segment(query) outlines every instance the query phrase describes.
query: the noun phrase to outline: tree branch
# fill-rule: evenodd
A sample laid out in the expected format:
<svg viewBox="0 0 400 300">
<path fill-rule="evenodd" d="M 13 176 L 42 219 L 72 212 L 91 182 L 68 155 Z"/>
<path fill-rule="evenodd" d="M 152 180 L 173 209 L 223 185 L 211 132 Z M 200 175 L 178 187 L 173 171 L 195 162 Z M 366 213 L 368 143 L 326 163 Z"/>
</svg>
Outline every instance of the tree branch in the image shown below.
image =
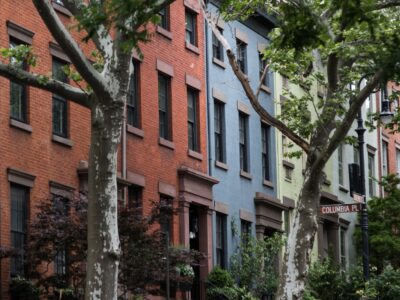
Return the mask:
<svg viewBox="0 0 400 300">
<path fill-rule="evenodd" d="M 93 89 L 97 93 L 109 93 L 105 88 L 104 80 L 92 65 L 77 44 L 58 17 L 53 8 L 49 0 L 32 0 L 35 6 L 46 26 L 50 31 L 53 37 L 71 60 L 78 72 Z"/>
<path fill-rule="evenodd" d="M 7 64 L 0 63 L 0 75 L 13 81 L 14 82 L 27 85 L 34 87 L 54 93 L 85 107 L 90 107 L 89 95 L 84 92 L 80 89 L 59 81 L 52 79 L 48 79 L 40 75 L 34 74 Z"/>
<path fill-rule="evenodd" d="M 231 66 L 233 71 L 241 84 L 252 106 L 259 115 L 262 120 L 272 125 L 296 144 L 307 153 L 309 152 L 309 146 L 308 142 L 301 137 L 295 133 L 289 128 L 281 121 L 269 114 L 265 109 L 259 102 L 250 85 L 248 80 L 245 76 L 241 71 L 237 63 L 235 56 L 231 50 L 227 50 L 226 52 Z"/>
<path fill-rule="evenodd" d="M 388 0 L 380 2 L 375 5 L 374 10 L 378 10 L 388 8 L 400 6 L 400 0 Z"/>
<path fill-rule="evenodd" d="M 112 41 L 111 37 L 104 24 L 101 24 L 97 30 L 91 34 L 90 38 L 92 40 L 96 47 L 104 57 L 106 54 L 107 47 L 108 45 L 108 41 Z M 64 0 L 63 2 L 65 7 L 75 16 L 78 16 L 82 14 L 82 8 L 87 5 L 81 0 Z"/>
<path fill-rule="evenodd" d="M 255 96 L 258 100 L 259 94 L 263 85 L 264 80 L 268 72 L 269 68 L 269 64 L 267 64 L 264 69 L 261 77 L 260 80 L 259 84 L 256 91 L 256 92 Z"/>
<path fill-rule="evenodd" d="M 384 75 L 384 70 L 380 68 L 374 75 L 371 79 L 357 95 L 351 99 L 351 104 L 340 125 L 338 126 L 333 135 L 330 139 L 323 157 L 321 159 L 325 161 L 330 157 L 335 150 L 339 144 L 344 138 L 352 125 L 355 118 L 358 112 L 365 100 L 373 91 L 382 79 Z"/>
</svg>

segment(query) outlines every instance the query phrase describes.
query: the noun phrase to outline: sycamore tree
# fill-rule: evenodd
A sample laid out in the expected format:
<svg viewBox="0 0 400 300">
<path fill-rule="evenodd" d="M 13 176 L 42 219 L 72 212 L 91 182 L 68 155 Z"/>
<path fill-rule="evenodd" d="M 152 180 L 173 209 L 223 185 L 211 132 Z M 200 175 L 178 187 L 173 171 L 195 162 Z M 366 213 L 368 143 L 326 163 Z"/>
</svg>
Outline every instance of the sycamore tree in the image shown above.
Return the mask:
<svg viewBox="0 0 400 300">
<path fill-rule="evenodd" d="M 13 49 L 2 49 L 3 59 L 0 63 L 0 75 L 21 84 L 25 84 L 54 93 L 88 108 L 91 114 L 91 143 L 89 163 L 88 214 L 88 245 L 87 268 L 85 299 L 117 299 L 117 282 L 120 251 L 117 222 L 117 150 L 120 139 L 124 117 L 124 109 L 127 98 L 130 76 L 133 71 L 132 61 L 132 50 L 138 46 L 138 42 L 148 41 L 147 23 L 158 21 L 157 12 L 174 0 L 63 0 L 64 5 L 74 17 L 72 22 L 77 26 L 65 26 L 58 17 L 50 0 L 32 0 L 37 11 L 53 37 L 71 61 L 75 71 L 69 73 L 76 80 L 83 79 L 87 86 L 83 89 L 19 68 L 21 62 L 34 65 L 34 51 L 25 46 L 20 46 Z M 94 65 L 80 48 L 80 43 L 92 41 L 100 59 Z M 84 37 L 83 41 L 75 40 L 69 30 L 78 30 L 83 32 Z"/>
<path fill-rule="evenodd" d="M 397 81 L 400 74 L 400 12 L 398 8 L 400 1 L 392 0 L 289 0 L 285 1 L 249 0 L 238 1 L 232 0 L 219 1 L 221 15 L 227 20 L 245 19 L 258 11 L 268 14 L 274 18 L 276 27 L 270 34 L 270 43 L 264 51 L 264 57 L 267 62 L 263 77 L 268 72 L 268 68 L 289 78 L 290 82 L 303 86 L 305 94 L 299 97 L 286 90 L 288 100 L 284 105 L 285 114 L 281 116 L 273 116 L 264 109 L 258 99 L 261 84 L 250 82 L 247 76 L 240 71 L 234 50 L 216 27 L 215 16 L 208 12 L 205 3 L 202 3 L 204 15 L 216 36 L 224 47 L 232 69 L 242 86 L 246 95 L 261 119 L 272 125 L 299 147 L 307 157 L 302 188 L 299 194 L 293 226 L 289 234 L 278 292 L 277 299 L 302 299 L 310 263 L 310 257 L 318 225 L 318 215 L 322 184 L 324 180 L 324 167 L 340 143 L 346 140 L 346 136 L 357 114 L 365 100 L 379 85 L 391 80 Z M 323 97 L 315 97 L 311 90 L 317 85 L 325 91 Z"/>
</svg>

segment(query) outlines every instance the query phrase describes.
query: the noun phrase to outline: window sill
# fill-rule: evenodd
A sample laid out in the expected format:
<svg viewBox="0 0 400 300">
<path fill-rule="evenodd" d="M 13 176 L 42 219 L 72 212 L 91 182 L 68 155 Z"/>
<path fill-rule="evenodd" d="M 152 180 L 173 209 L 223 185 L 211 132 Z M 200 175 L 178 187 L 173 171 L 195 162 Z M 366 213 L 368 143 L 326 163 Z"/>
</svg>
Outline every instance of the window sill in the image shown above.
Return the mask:
<svg viewBox="0 0 400 300">
<path fill-rule="evenodd" d="M 73 141 L 67 138 L 66 138 L 53 134 L 52 137 L 52 141 L 68 147 L 72 147 L 73 145 Z"/>
<path fill-rule="evenodd" d="M 260 86 L 260 88 L 261 90 L 269 94 L 271 94 L 271 92 L 268 86 L 267 86 L 263 84 Z"/>
<path fill-rule="evenodd" d="M 173 150 L 175 149 L 175 146 L 173 142 L 160 137 L 159 138 L 159 145 L 161 145 L 162 146 L 170 149 Z"/>
<path fill-rule="evenodd" d="M 214 57 L 213 56 L 212 62 L 218 66 L 224 69 L 226 68 L 226 64 L 222 61 Z"/>
<path fill-rule="evenodd" d="M 203 155 L 200 153 L 196 151 L 189 149 L 188 150 L 188 156 L 196 159 L 202 161 L 203 159 Z"/>
<path fill-rule="evenodd" d="M 187 49 L 194 53 L 198 55 L 200 54 L 200 51 L 198 47 L 188 42 L 185 42 L 186 49 Z"/>
<path fill-rule="evenodd" d="M 284 167 L 288 168 L 293 170 L 295 167 L 296 166 L 292 163 L 286 160 L 283 160 L 282 163 Z"/>
<path fill-rule="evenodd" d="M 325 179 L 323 183 L 324 185 L 329 186 L 331 185 L 331 181 L 327 179 Z"/>
<path fill-rule="evenodd" d="M 269 187 L 270 188 L 274 188 L 274 186 L 272 182 L 268 180 L 263 180 L 263 185 Z"/>
<path fill-rule="evenodd" d="M 52 5 L 55 11 L 59 12 L 66 16 L 71 17 L 72 15 L 70 11 L 61 5 L 54 2 L 52 2 Z"/>
<path fill-rule="evenodd" d="M 240 176 L 249 180 L 252 180 L 252 175 L 249 173 L 245 171 L 241 170 L 240 171 Z"/>
<path fill-rule="evenodd" d="M 219 161 L 215 161 L 215 166 L 224 170 L 227 171 L 229 168 L 227 164 Z"/>
<path fill-rule="evenodd" d="M 168 30 L 158 25 L 157 27 L 156 25 L 156 32 L 168 39 L 171 40 L 173 39 L 173 34 Z"/>
<path fill-rule="evenodd" d="M 29 133 L 32 133 L 32 129 L 31 125 L 28 124 L 14 119 L 10 119 L 10 126 L 14 127 Z"/>
<path fill-rule="evenodd" d="M 141 129 L 128 124 L 126 126 L 126 130 L 127 132 L 132 134 L 138 137 L 143 138 L 144 138 L 144 131 Z"/>
<path fill-rule="evenodd" d="M 345 186 L 339 185 L 339 190 L 345 193 L 348 193 L 350 191 L 344 187 Z"/>
</svg>

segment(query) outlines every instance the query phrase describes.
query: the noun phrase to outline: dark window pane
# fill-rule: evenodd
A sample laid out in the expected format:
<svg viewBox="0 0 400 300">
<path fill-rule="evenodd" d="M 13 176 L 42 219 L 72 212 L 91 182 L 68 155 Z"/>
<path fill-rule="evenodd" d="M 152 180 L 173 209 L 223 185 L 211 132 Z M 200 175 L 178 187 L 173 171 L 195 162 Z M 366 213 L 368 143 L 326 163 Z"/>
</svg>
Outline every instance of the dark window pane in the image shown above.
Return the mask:
<svg viewBox="0 0 400 300">
<path fill-rule="evenodd" d="M 159 95 L 158 93 L 159 99 L 159 136 L 166 139 L 171 140 L 170 113 L 169 108 L 170 110 L 170 81 L 169 77 L 165 76 L 166 75 L 159 74 L 158 81 Z"/>
<path fill-rule="evenodd" d="M 269 146 L 269 126 L 268 126 L 264 124 L 262 126 L 262 160 L 263 176 L 264 180 L 270 180 L 269 167 L 269 150 L 268 152 Z"/>
<path fill-rule="evenodd" d="M 237 62 L 241 71 L 246 74 L 247 72 L 247 45 L 243 42 L 239 40 L 237 40 Z"/>
<path fill-rule="evenodd" d="M 66 137 L 67 135 L 67 105 L 66 100 L 55 95 L 53 97 L 53 133 L 60 136 Z"/>
<path fill-rule="evenodd" d="M 192 13 L 193 12 L 186 11 L 185 16 L 185 23 L 186 21 L 185 28 L 185 36 L 186 42 L 191 43 L 189 44 L 195 45 L 197 44 L 196 29 L 196 14 Z"/>
<path fill-rule="evenodd" d="M 17 185 L 11 185 L 11 245 L 18 253 L 16 256 L 11 258 L 11 275 L 14 276 L 18 275 L 23 276 L 25 273 L 25 255 L 24 248 L 26 243 L 27 231 L 27 218 L 28 192 L 27 188 Z"/>
<path fill-rule="evenodd" d="M 158 12 L 158 13 L 160 17 L 160 21 L 159 26 L 167 30 L 169 30 L 169 7 L 165 7 Z"/>
<path fill-rule="evenodd" d="M 266 66 L 266 62 L 262 54 L 260 52 L 259 57 L 259 68 L 260 68 L 259 73 L 260 81 L 264 72 L 264 70 Z M 269 74 L 268 71 L 265 75 L 264 79 L 262 80 L 262 84 L 266 85 L 264 86 L 269 86 Z"/>
<path fill-rule="evenodd" d="M 133 62 L 134 66 L 134 70 L 131 76 L 129 92 L 129 95 L 127 101 L 127 124 L 128 124 L 135 127 L 139 127 L 139 99 L 140 95 L 139 88 L 139 64 L 135 62 Z"/>
<path fill-rule="evenodd" d="M 214 125 L 215 147 L 215 157 L 216 161 L 225 162 L 226 162 L 225 157 L 225 144 L 224 119 L 224 104 L 218 101 L 214 101 Z"/>
<path fill-rule="evenodd" d="M 68 134 L 67 129 L 67 100 L 55 94 L 53 94 L 53 134 L 58 135 L 66 138 Z M 68 64 L 59 60 L 53 58 L 52 65 L 52 74 L 54 79 L 67 83 L 69 79 L 64 71 L 64 67 Z"/>
<path fill-rule="evenodd" d="M 27 122 L 27 107 L 26 90 L 26 86 L 10 81 L 10 117 L 19 121 L 23 122 Z M 27 69 L 27 65 L 24 63 L 17 63 L 11 59 L 11 63 L 13 63 L 13 65 L 25 70 Z M 10 48 L 15 48 L 20 44 L 14 41 L 10 41 Z"/>
<path fill-rule="evenodd" d="M 223 49 L 222 45 L 213 32 L 212 37 L 212 41 L 213 53 L 213 57 L 221 61 L 223 61 Z M 220 31 L 222 35 L 222 31 L 220 29 Z"/>
<path fill-rule="evenodd" d="M 248 119 L 247 115 L 243 114 L 244 113 L 239 113 L 239 134 L 240 160 L 240 164 L 241 170 L 247 172 L 249 171 L 248 164 L 248 135 L 247 137 L 248 133 L 247 125 Z"/>
<path fill-rule="evenodd" d="M 216 213 L 216 264 L 222 268 L 226 268 L 226 253 L 227 249 L 226 244 L 226 216 L 222 214 Z"/>
<path fill-rule="evenodd" d="M 66 273 L 67 250 L 67 245 L 58 248 L 55 256 L 54 259 L 54 272 L 59 275 L 65 275 Z M 53 195 L 53 203 L 55 210 L 56 214 L 60 219 L 68 217 L 69 213 L 69 199 L 58 195 Z"/>
<path fill-rule="evenodd" d="M 188 99 L 188 143 L 189 149 L 196 151 L 199 151 L 199 146 L 198 148 L 199 143 L 197 117 L 197 92 L 191 89 L 187 89 Z"/>
</svg>

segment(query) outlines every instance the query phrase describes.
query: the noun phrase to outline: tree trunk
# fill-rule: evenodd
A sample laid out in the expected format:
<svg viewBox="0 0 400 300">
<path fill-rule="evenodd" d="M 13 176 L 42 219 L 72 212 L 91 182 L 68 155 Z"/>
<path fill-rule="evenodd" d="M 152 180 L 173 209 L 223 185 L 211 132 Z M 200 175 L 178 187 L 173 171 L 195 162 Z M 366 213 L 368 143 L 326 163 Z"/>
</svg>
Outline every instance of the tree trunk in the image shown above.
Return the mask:
<svg viewBox="0 0 400 300">
<path fill-rule="evenodd" d="M 311 174 L 310 164 L 307 164 L 305 179 L 298 201 L 295 218 L 289 235 L 286 247 L 284 263 L 276 299 L 283 300 L 293 300 L 302 299 L 309 268 L 311 256 L 315 235 L 317 231 L 318 221 L 318 213 L 321 190 L 321 186 L 323 181 L 324 175 L 322 170 L 313 170 Z"/>
<path fill-rule="evenodd" d="M 97 299 L 112 300 L 117 299 L 117 285 L 120 248 L 117 219 L 117 153 L 121 132 L 123 117 L 123 105 L 113 102 L 109 99 L 93 99 L 93 104 L 91 112 L 91 144 L 89 168 L 88 213 L 88 244 L 87 267 L 85 299 Z"/>
</svg>

